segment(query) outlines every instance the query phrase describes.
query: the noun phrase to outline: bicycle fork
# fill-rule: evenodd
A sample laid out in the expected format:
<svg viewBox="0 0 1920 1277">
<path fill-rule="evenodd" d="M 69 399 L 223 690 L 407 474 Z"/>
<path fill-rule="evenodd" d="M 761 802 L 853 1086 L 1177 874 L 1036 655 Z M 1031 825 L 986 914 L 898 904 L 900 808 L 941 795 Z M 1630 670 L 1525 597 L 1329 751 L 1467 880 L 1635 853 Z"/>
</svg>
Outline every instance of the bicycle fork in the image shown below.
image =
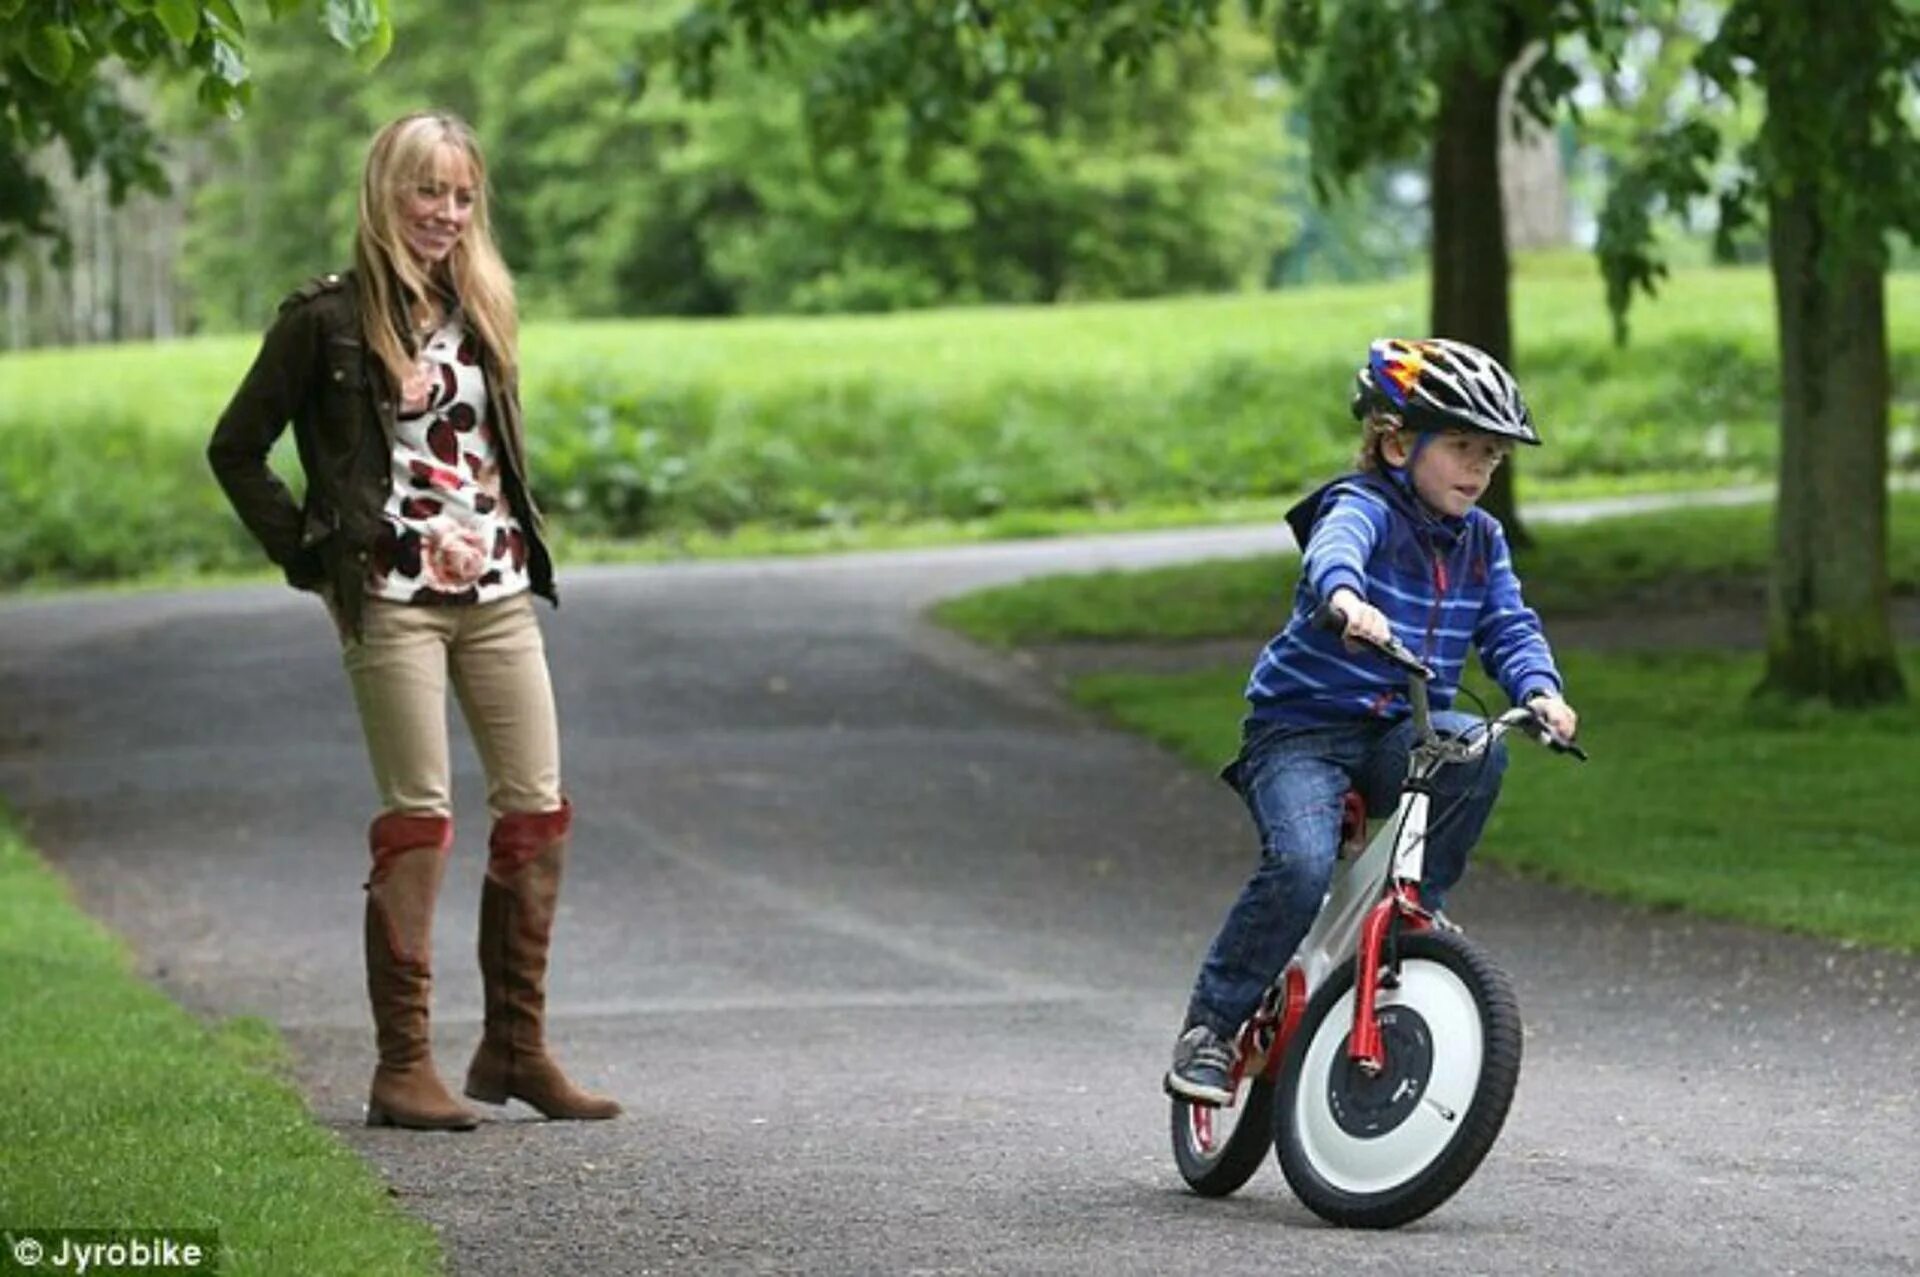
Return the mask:
<svg viewBox="0 0 1920 1277">
<path fill-rule="evenodd" d="M 1361 925 L 1356 954 L 1353 1024 L 1349 1037 L 1348 1056 L 1362 1073 L 1375 1077 L 1385 1068 L 1385 1052 L 1376 1011 L 1378 995 L 1383 985 L 1382 962 L 1398 925 L 1421 931 L 1430 924 L 1431 916 L 1420 902 L 1419 887 L 1424 868 L 1425 841 L 1431 796 L 1422 790 L 1410 790 L 1403 798 L 1402 808 L 1395 823 L 1396 841 L 1392 870 L 1384 896 L 1368 910 Z M 1395 977 L 1389 973 L 1384 987 L 1392 987 Z M 1397 969 L 1397 953 L 1391 963 Z"/>
</svg>

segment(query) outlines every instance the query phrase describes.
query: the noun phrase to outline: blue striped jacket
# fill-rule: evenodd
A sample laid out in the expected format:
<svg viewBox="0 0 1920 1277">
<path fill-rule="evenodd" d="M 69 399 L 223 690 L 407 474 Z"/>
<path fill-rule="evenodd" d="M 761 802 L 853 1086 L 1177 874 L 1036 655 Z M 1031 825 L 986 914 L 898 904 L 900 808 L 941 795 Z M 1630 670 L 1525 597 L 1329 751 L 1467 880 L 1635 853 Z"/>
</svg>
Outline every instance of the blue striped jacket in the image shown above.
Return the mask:
<svg viewBox="0 0 1920 1277">
<path fill-rule="evenodd" d="M 1397 719 L 1410 713 L 1401 673 L 1369 654 L 1348 652 L 1338 634 L 1313 627 L 1312 616 L 1320 601 L 1342 586 L 1350 587 L 1387 616 L 1395 636 L 1437 671 L 1429 693 L 1434 710 L 1452 706 L 1470 647 L 1478 647 L 1483 666 L 1516 704 L 1539 690 L 1559 692 L 1563 685 L 1537 616 L 1524 602 L 1502 528 L 1496 518 L 1476 508 L 1460 519 L 1433 514 L 1397 477 L 1355 473 L 1323 486 L 1288 512 L 1288 521 L 1305 553 L 1289 623 L 1260 653 L 1245 689 L 1252 719 L 1271 722 L 1326 724 L 1370 718 Z"/>
</svg>

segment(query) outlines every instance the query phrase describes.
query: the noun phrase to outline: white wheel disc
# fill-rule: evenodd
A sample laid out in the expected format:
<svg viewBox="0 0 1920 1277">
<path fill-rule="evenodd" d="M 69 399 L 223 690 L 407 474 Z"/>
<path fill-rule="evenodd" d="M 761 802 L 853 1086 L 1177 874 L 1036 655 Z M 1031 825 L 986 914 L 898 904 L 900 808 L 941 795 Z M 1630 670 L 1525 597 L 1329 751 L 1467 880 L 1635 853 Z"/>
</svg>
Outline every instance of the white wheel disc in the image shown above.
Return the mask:
<svg viewBox="0 0 1920 1277">
<path fill-rule="evenodd" d="M 1408 1008 L 1404 1034 L 1388 1033 L 1389 1060 L 1380 1080 L 1361 1079 L 1346 1052 L 1353 1019 L 1353 993 L 1349 989 L 1319 1022 L 1303 1057 L 1291 1115 L 1306 1162 L 1334 1189 L 1357 1195 L 1376 1194 L 1406 1184 L 1435 1162 L 1461 1128 L 1480 1082 L 1485 1046 L 1481 1013 L 1467 985 L 1445 965 L 1416 957 L 1403 962 L 1399 988 L 1380 991 L 1376 1003 L 1384 1021 L 1390 1008 Z M 1373 1121 L 1357 1121 L 1349 1104 L 1356 1085 L 1379 1094 Z M 1430 1043 L 1430 1053 L 1418 1049 L 1420 1037 Z"/>
</svg>

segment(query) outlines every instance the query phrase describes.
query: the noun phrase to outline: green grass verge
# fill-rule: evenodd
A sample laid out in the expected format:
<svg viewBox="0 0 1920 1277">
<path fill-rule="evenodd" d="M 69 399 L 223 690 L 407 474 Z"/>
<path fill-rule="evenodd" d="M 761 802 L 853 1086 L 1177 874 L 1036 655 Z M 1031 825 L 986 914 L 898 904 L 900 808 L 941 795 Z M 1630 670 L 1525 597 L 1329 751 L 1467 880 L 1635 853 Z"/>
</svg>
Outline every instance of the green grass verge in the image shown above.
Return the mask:
<svg viewBox="0 0 1920 1277">
<path fill-rule="evenodd" d="M 0 816 L 0 988 L 6 989 L 6 1017 L 0 1036 L 0 1224 L 16 1227 L 218 1229 L 225 1252 L 222 1273 L 389 1274 L 441 1272 L 443 1256 L 431 1229 L 401 1213 L 364 1162 L 315 1124 L 284 1076 L 284 1049 L 274 1029 L 257 1020 L 236 1020 L 209 1030 L 131 974 L 122 945 L 77 909 L 60 883 Z"/>
<path fill-rule="evenodd" d="M 1285 622 L 1300 564 L 1296 554 L 1197 563 L 1139 572 L 1114 571 L 1041 579 L 949 599 L 934 611 L 938 621 L 982 641 L 1002 646 L 1058 641 L 1163 641 L 1268 635 Z M 1771 546 L 1771 505 L 1762 503 L 1739 507 L 1686 509 L 1572 525 L 1538 525 L 1537 542 L 1518 563 L 1529 603 L 1545 616 L 1550 636 L 1554 618 L 1617 612 L 1623 609 L 1684 610 L 1721 603 L 1757 605 L 1764 599 Z M 1898 492 L 1891 501 L 1890 574 L 1897 592 L 1920 591 L 1920 493 Z"/>
<path fill-rule="evenodd" d="M 1910 952 L 1920 952 L 1920 862 L 1911 835 L 1912 742 L 1920 732 L 1920 704 L 1857 715 L 1754 705 L 1747 695 L 1760 674 L 1759 657 L 1716 653 L 1598 654 L 1562 654 L 1593 761 L 1581 767 L 1517 741 L 1501 801 L 1475 856 L 1508 868 L 1635 903 Z M 1173 676 L 1099 675 L 1075 682 L 1074 697 L 1207 767 L 1219 765 L 1235 749 L 1246 669 L 1237 666 Z M 1908 654 L 1908 684 L 1920 688 L 1920 654 Z"/>
<path fill-rule="evenodd" d="M 1000 541 L 1279 521 L 1292 500 L 1288 498 L 1128 507 L 1113 510 L 1013 511 L 971 520 L 930 520 L 895 525 L 851 523 L 812 528 L 787 528 L 755 523 L 725 531 L 690 529 L 629 538 L 575 535 L 563 520 L 552 525 L 552 548 L 562 573 L 574 566 L 793 556 L 909 549 Z M 188 561 L 130 571 L 127 575 L 78 581 L 58 576 L 36 576 L 17 587 L 14 594 L 39 595 L 76 591 L 127 592 L 281 582 L 281 575 L 249 544 L 235 547 L 235 566 L 198 569 Z M 1542 502 L 1730 487 L 1754 477 L 1731 472 L 1691 471 L 1529 480 L 1528 500 Z"/>
<path fill-rule="evenodd" d="M 846 546 L 865 530 L 1023 529 L 1048 518 L 1275 500 L 1338 468 L 1354 444 L 1344 399 L 1359 352 L 1379 333 L 1419 331 L 1427 308 L 1422 279 L 1374 285 L 1082 306 L 954 309 L 887 316 L 530 324 L 523 353 L 534 487 L 557 520 L 579 539 L 651 537 L 686 548 L 792 534 Z M 0 356 L 0 490 L 8 494 L 8 519 L 0 523 L 0 586 L 244 568 L 259 561 L 209 478 L 202 451 L 213 421 L 258 346 L 253 335 Z M 1558 258 L 1522 261 L 1514 286 L 1519 370 L 1551 445 L 1525 458 L 1524 482 L 1600 476 L 1623 480 L 1696 470 L 1762 476 L 1776 456 L 1778 383 L 1769 279 L 1756 269 L 1677 271 L 1659 299 L 1636 308 L 1634 345 L 1615 348 L 1590 263 Z M 1920 379 L 1920 275 L 1889 278 L 1889 333 L 1894 363 L 1893 449 L 1899 465 L 1920 464 L 1914 416 Z"/>
</svg>

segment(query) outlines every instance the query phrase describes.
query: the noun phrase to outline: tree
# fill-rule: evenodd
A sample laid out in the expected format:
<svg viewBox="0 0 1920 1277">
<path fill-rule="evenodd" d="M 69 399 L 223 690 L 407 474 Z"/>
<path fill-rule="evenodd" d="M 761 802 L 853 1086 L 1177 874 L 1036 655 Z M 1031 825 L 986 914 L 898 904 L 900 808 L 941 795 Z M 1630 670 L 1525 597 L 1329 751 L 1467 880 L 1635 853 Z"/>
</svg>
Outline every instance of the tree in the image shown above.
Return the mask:
<svg viewBox="0 0 1920 1277">
<path fill-rule="evenodd" d="M 630 51 L 644 33 L 671 25 L 674 4 L 610 0 L 547 0 L 536 22 L 510 6 L 474 10 L 463 0 L 410 0 L 398 18 L 394 51 L 379 78 L 359 77 L 313 33 L 277 27 L 254 42 L 258 97 L 245 122 L 209 128 L 213 175 L 199 188 L 185 270 L 198 314 L 216 325 L 251 325 L 287 284 L 344 249 L 353 216 L 351 175 L 372 126 L 398 108 L 441 102 L 468 115 L 489 145 L 496 228 L 530 315 L 880 310 L 940 304 L 1099 298 L 1224 289 L 1262 281 L 1297 214 L 1282 203 L 1288 159 L 1305 148 L 1275 124 L 1287 96 L 1270 71 L 1265 36 L 1243 23 L 1221 37 L 1217 53 L 1196 40 L 1172 41 L 1124 85 L 1073 52 L 1025 77 L 1003 80 L 942 139 L 916 135 L 904 109 L 880 106 L 857 143 L 829 153 L 809 150 L 802 104 L 809 84 L 836 65 L 843 43 L 862 39 L 867 21 L 793 37 L 781 62 L 752 75 L 743 51 L 724 55 L 720 86 L 694 101 L 665 84 L 635 100 Z"/>
<path fill-rule="evenodd" d="M 1440 16 L 1426 0 L 1242 0 L 1249 16 L 1270 18 L 1281 72 L 1304 86 L 1316 184 L 1328 195 L 1377 164 L 1429 149 L 1433 218 L 1430 332 L 1472 342 L 1511 364 L 1510 277 L 1499 168 L 1503 91 L 1510 68 L 1528 54 L 1512 99 L 1520 110 L 1545 123 L 1579 80 L 1560 48 L 1572 36 L 1604 55 L 1629 20 L 1626 0 L 1455 0 Z M 808 111 L 817 138 L 834 147 L 860 137 L 881 104 L 904 107 L 913 135 L 928 145 L 952 133 L 1004 78 L 1052 65 L 1074 51 L 1092 49 L 1103 66 L 1130 74 L 1148 63 L 1157 47 L 1186 34 L 1216 32 L 1225 17 L 1223 0 L 1081 0 L 1076 4 L 1006 6 L 979 0 L 911 0 L 887 6 L 811 86 Z M 856 0 L 817 0 L 801 7 L 781 0 L 697 0 L 670 40 L 642 50 L 643 59 L 671 64 L 687 92 L 711 92 L 718 55 L 738 43 L 762 58 L 779 56 L 797 34 L 839 24 L 870 7 Z M 1524 542 L 1514 516 L 1510 468 L 1504 468 L 1486 502 Z"/>
<path fill-rule="evenodd" d="M 1651 238 L 1653 211 L 1715 196 L 1723 237 L 1764 214 L 1775 288 L 1782 383 L 1780 464 L 1764 693 L 1858 707 L 1905 696 L 1890 625 L 1887 510 L 1889 366 L 1884 280 L 1892 231 L 1920 240 L 1920 141 L 1915 129 L 1920 12 L 1901 0 L 1857 0 L 1837 7 L 1812 0 L 1733 0 L 1695 63 L 1704 89 L 1674 124 L 1649 137 L 1617 183 L 1603 215 L 1601 253 L 1620 332 L 1634 288 L 1652 292 L 1663 269 Z M 1706 115 L 1759 92 L 1766 110 L 1758 135 L 1732 156 Z"/>
<path fill-rule="evenodd" d="M 1503 117 L 1503 89 L 1517 72 L 1510 102 L 1537 123 L 1548 123 L 1579 79 L 1560 47 L 1572 36 L 1604 54 L 1625 20 L 1625 9 L 1601 0 L 1472 0 L 1447 6 L 1443 17 L 1418 0 L 1280 0 L 1275 17 L 1276 50 L 1283 72 L 1304 83 L 1317 185 L 1340 188 L 1375 166 L 1424 146 L 1429 156 L 1432 217 L 1429 332 L 1471 342 L 1513 368 L 1509 251 L 1501 179 L 1501 136 L 1518 122 Z M 1528 540 L 1516 518 L 1512 466 L 1499 470 L 1484 502 L 1520 545 Z"/>
<path fill-rule="evenodd" d="M 0 0 L 0 259 L 37 237 L 52 240 L 63 258 L 67 247 L 52 185 L 36 163 L 37 153 L 57 143 L 65 147 L 76 177 L 103 171 L 115 204 L 135 190 L 165 192 L 168 180 L 157 160 L 160 142 L 140 112 L 127 104 L 119 90 L 127 79 L 197 77 L 200 104 L 214 113 L 240 114 L 252 96 L 250 73 L 245 58 L 245 24 L 231 0 Z M 319 0 L 319 14 L 333 39 L 371 65 L 383 57 L 392 38 L 385 0 Z M 304 9 L 305 0 L 268 0 L 269 14 L 276 20 Z"/>
</svg>

